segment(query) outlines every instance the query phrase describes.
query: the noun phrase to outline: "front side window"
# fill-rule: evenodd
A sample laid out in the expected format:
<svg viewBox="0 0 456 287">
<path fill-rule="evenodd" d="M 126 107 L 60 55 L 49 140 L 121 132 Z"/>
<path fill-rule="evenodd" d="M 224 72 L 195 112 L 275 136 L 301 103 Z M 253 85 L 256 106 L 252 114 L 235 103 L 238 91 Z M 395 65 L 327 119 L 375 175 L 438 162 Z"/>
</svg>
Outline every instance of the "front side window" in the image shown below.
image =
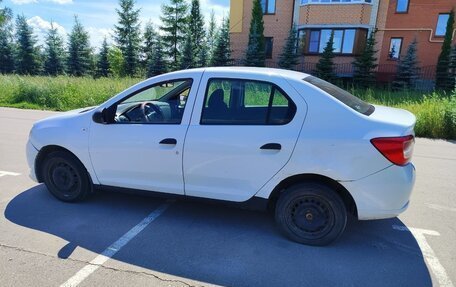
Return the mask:
<svg viewBox="0 0 456 287">
<path fill-rule="evenodd" d="M 208 82 L 201 119 L 201 124 L 206 125 L 281 125 L 286 124 L 292 120 L 296 111 L 296 106 L 286 94 L 278 87 L 271 83 L 259 81 L 235 79 L 212 79 Z"/>
<path fill-rule="evenodd" d="M 399 13 L 407 13 L 408 11 L 409 4 L 409 0 L 397 0 L 396 8 L 396 12 Z"/>
<path fill-rule="evenodd" d="M 390 45 L 389 53 L 388 55 L 389 59 L 396 60 L 398 60 L 400 57 L 401 48 L 402 44 L 402 38 L 391 38 Z"/>
<path fill-rule="evenodd" d="M 261 3 L 263 14 L 275 14 L 275 4 L 276 0 L 261 0 Z"/>
<path fill-rule="evenodd" d="M 450 14 L 439 14 L 436 29 L 435 35 L 438 36 L 445 36 L 446 32 L 446 30 Z"/>
<path fill-rule="evenodd" d="M 122 123 L 144 123 L 167 124 L 180 124 L 182 119 L 188 96 L 190 92 L 192 81 L 191 79 L 178 80 L 163 82 L 140 90 L 136 92 L 124 99 L 116 105 L 116 109 L 115 122 Z"/>
</svg>

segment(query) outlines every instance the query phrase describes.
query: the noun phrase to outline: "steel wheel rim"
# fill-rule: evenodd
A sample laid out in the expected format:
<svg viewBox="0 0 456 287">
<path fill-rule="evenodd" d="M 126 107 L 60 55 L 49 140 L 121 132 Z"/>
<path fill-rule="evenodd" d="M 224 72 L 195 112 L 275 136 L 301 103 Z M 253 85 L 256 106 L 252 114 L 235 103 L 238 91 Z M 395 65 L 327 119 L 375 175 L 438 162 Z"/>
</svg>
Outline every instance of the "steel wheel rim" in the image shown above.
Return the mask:
<svg viewBox="0 0 456 287">
<path fill-rule="evenodd" d="M 61 193 L 64 197 L 70 197 L 75 195 L 79 192 L 81 184 L 80 177 L 78 173 L 72 166 L 67 163 L 63 161 L 58 161 L 52 163 L 49 170 L 49 176 L 51 183 L 55 189 Z"/>
<path fill-rule="evenodd" d="M 294 234 L 305 239 L 318 239 L 323 237 L 330 232 L 335 224 L 335 215 L 331 206 L 327 200 L 318 196 L 301 196 L 290 201 L 287 207 L 286 223 Z"/>
</svg>

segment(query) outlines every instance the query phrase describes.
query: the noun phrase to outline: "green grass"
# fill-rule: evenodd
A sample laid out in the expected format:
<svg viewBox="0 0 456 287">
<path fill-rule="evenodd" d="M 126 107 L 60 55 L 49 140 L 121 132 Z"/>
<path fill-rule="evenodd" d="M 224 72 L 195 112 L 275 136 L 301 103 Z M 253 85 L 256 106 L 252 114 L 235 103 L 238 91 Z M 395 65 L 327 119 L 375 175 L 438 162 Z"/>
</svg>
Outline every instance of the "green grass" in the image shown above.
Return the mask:
<svg viewBox="0 0 456 287">
<path fill-rule="evenodd" d="M 61 111 L 96 105 L 104 101 L 134 84 L 139 82 L 141 79 L 121 78 L 102 78 L 98 79 L 88 78 L 79 78 L 63 76 L 55 77 L 27 76 L 10 76 L 0 75 L 0 105 L 14 107 L 22 108 L 43 109 Z"/>
<path fill-rule="evenodd" d="M 370 103 L 389 106 L 404 109 L 413 113 L 417 118 L 417 122 L 415 128 L 415 132 L 417 136 L 422 137 L 448 139 L 456 139 L 456 95 L 454 91 L 452 94 L 443 94 L 433 93 L 427 94 L 414 91 L 394 92 L 386 90 L 353 90 L 352 88 L 351 92 L 358 97 Z"/>
<path fill-rule="evenodd" d="M 141 80 L 133 78 L 102 78 L 98 79 L 88 78 L 77 78 L 64 76 L 54 77 L 0 75 L 0 106 L 5 106 L 30 109 L 43 109 L 61 111 L 96 105 L 104 101 Z M 355 95 L 370 103 L 402 108 L 408 110 L 417 116 L 417 122 L 415 130 L 417 136 L 433 138 L 456 139 L 456 93 L 445 95 L 446 94 L 411 92 L 394 92 L 387 90 L 366 90 L 348 89 Z"/>
</svg>

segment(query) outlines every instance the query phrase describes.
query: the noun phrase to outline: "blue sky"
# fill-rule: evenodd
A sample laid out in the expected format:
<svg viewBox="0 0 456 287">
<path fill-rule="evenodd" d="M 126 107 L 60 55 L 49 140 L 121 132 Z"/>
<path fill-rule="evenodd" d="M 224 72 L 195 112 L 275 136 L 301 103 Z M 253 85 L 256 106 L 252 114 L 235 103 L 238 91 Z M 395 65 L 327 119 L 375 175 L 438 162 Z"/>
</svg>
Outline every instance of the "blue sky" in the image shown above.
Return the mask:
<svg viewBox="0 0 456 287">
<path fill-rule="evenodd" d="M 118 1 L 114 0 L 97 0 L 93 1 L 87 0 L 4 0 L 1 5 L 11 8 L 15 16 L 19 14 L 23 14 L 28 19 L 28 23 L 34 28 L 35 33 L 38 37 L 41 44 L 46 31 L 50 26 L 52 20 L 62 35 L 66 35 L 71 29 L 74 15 L 78 15 L 80 20 L 90 35 L 92 45 L 98 47 L 105 36 L 109 39 L 113 27 L 117 21 L 117 15 L 115 10 L 118 6 Z M 136 6 L 141 9 L 140 18 L 142 25 L 148 21 L 152 21 L 156 26 L 160 24 L 159 16 L 161 13 L 161 5 L 170 1 L 168 0 L 136 0 Z M 214 11 L 217 21 L 220 22 L 224 15 L 228 15 L 229 9 L 229 0 L 200 0 L 201 9 L 207 21 L 212 10 Z"/>
</svg>

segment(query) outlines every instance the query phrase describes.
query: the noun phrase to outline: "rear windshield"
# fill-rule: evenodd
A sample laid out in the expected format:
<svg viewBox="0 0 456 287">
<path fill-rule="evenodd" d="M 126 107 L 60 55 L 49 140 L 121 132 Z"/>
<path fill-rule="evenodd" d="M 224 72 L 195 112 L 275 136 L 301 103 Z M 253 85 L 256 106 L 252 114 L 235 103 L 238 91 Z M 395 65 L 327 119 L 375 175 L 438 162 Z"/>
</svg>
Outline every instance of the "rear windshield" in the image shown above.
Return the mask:
<svg viewBox="0 0 456 287">
<path fill-rule="evenodd" d="M 354 110 L 367 116 L 371 115 L 375 110 L 374 106 L 361 100 L 350 93 L 330 83 L 315 77 L 310 76 L 303 79 L 305 81 L 319 88 L 343 103 Z"/>
</svg>

